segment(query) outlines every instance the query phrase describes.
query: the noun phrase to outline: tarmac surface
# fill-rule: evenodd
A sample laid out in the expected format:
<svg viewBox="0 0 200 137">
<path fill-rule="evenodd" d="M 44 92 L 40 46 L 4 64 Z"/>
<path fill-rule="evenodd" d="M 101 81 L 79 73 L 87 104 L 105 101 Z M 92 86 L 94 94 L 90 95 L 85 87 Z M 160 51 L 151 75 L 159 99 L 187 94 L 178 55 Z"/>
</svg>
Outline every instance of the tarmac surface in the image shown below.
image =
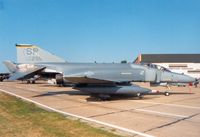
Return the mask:
<svg viewBox="0 0 200 137">
<path fill-rule="evenodd" d="M 161 94 L 157 94 L 147 95 L 140 99 L 138 97 L 124 96 L 115 96 L 112 100 L 108 101 L 100 101 L 95 98 L 91 97 L 87 94 L 79 91 L 74 90 L 70 87 L 58 87 L 53 85 L 49 85 L 43 82 L 36 84 L 25 84 L 21 82 L 2 82 L 0 85 L 0 92 L 5 92 L 23 99 L 34 103 L 45 108 L 64 114 L 68 115 L 73 116 L 79 119 L 82 119 L 91 123 L 93 122 L 102 126 L 110 128 L 113 132 L 117 132 L 125 135 L 126 136 L 141 136 L 148 137 L 152 136 L 167 137 L 200 137 L 200 88 L 178 87 L 172 87 L 171 96 L 165 96 Z M 163 91 L 167 88 L 161 87 L 152 87 L 150 88 Z M 141 84 L 141 86 L 149 88 L 147 84 Z"/>
</svg>

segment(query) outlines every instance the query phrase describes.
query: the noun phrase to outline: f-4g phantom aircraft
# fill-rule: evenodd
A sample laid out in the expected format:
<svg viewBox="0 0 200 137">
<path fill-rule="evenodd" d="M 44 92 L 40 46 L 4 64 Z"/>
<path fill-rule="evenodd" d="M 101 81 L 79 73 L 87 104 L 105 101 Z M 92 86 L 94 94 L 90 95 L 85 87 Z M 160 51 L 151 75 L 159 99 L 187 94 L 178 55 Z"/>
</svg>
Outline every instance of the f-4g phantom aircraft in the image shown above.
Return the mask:
<svg viewBox="0 0 200 137">
<path fill-rule="evenodd" d="M 165 83 L 187 83 L 194 82 L 195 79 L 186 75 L 175 73 L 168 71 L 135 64 L 124 64 L 102 63 L 75 63 L 59 62 L 57 57 L 51 54 L 46 54 L 46 52 L 40 48 L 36 46 L 28 45 L 17 45 L 18 57 L 18 62 L 21 63 L 31 64 L 35 66 L 38 74 L 46 69 L 61 73 L 56 76 L 58 82 L 68 83 L 72 83 L 74 84 L 73 88 L 82 91 L 97 95 L 103 99 L 110 98 L 111 95 L 116 94 L 131 94 L 135 95 L 140 96 L 151 91 L 150 89 L 145 88 L 137 86 L 131 84 L 131 82 L 142 82 Z M 30 73 L 34 73 L 33 71 Z"/>
</svg>

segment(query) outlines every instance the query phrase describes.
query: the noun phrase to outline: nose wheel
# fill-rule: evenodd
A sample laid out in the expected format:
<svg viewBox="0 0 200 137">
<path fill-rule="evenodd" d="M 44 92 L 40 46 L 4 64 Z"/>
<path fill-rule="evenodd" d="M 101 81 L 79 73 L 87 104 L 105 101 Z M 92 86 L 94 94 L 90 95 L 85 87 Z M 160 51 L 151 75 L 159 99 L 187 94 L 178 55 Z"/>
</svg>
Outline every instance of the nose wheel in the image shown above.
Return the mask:
<svg viewBox="0 0 200 137">
<path fill-rule="evenodd" d="M 166 96 L 169 96 L 170 94 L 170 93 L 166 91 L 167 92 L 164 92 L 165 97 Z"/>
</svg>

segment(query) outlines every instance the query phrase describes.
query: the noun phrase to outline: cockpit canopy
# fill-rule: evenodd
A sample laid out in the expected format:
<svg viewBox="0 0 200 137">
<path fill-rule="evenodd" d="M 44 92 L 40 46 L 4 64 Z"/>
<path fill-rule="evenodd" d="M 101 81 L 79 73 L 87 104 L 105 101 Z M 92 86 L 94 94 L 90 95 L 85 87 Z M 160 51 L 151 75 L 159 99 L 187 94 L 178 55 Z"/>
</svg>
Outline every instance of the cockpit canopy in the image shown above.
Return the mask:
<svg viewBox="0 0 200 137">
<path fill-rule="evenodd" d="M 149 64 L 140 64 L 151 68 L 153 68 L 158 69 L 163 71 L 172 72 L 170 70 L 166 68 L 159 65 L 154 65 L 156 64 L 147 63 Z"/>
</svg>

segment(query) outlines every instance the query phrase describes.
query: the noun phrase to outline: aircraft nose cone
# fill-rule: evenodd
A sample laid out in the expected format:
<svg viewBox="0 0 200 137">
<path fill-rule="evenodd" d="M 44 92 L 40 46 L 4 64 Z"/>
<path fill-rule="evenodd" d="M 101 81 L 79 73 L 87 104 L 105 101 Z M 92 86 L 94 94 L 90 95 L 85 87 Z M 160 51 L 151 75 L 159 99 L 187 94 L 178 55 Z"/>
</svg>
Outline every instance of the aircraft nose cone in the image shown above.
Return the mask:
<svg viewBox="0 0 200 137">
<path fill-rule="evenodd" d="M 191 82 L 195 82 L 197 80 L 195 78 L 191 77 L 188 76 L 188 81 Z"/>
<path fill-rule="evenodd" d="M 191 83 L 195 82 L 195 78 L 185 75 L 181 75 L 183 76 L 179 77 L 179 81 L 182 81 L 184 83 Z"/>
</svg>

